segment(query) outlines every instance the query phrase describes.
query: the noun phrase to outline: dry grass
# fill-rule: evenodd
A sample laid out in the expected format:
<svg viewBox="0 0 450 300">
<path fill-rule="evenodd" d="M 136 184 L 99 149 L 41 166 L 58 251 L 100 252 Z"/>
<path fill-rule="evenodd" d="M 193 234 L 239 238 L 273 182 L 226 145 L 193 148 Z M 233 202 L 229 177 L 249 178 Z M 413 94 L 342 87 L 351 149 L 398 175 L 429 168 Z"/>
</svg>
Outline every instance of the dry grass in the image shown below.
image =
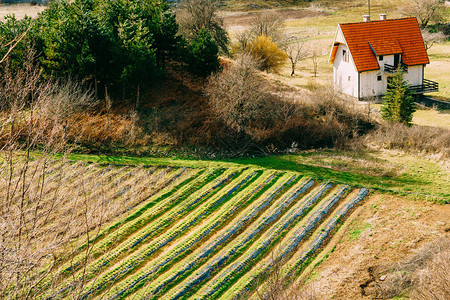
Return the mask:
<svg viewBox="0 0 450 300">
<path fill-rule="evenodd" d="M 362 137 L 353 144 L 360 148 L 379 149 L 392 149 L 404 151 L 410 153 L 439 156 L 437 157 L 441 159 L 447 159 L 450 155 L 450 130 L 440 128 L 417 126 L 408 127 L 402 124 L 382 123 L 377 129 Z"/>
<path fill-rule="evenodd" d="M 417 125 L 424 126 L 429 126 L 438 127 L 450 130 L 450 110 L 445 111 L 441 111 L 432 109 L 419 109 L 414 113 L 413 118 L 413 123 Z"/>
<path fill-rule="evenodd" d="M 447 240 L 447 245 L 440 248 L 439 251 L 427 265 L 426 267 L 417 272 L 413 278 L 413 288 L 411 294 L 410 293 L 412 299 L 425 300 L 432 300 L 430 299 L 442 300 L 447 299 L 450 294 L 450 255 L 449 244 Z"/>
<path fill-rule="evenodd" d="M 411 299 L 430 300 L 447 300 L 450 293 L 450 239 L 444 238 L 432 242 L 421 248 L 413 255 L 393 266 L 391 266 L 386 270 L 382 270 L 375 276 L 383 279 L 381 280 L 376 279 L 375 289 L 369 295 L 384 299 L 388 299 L 393 297 L 410 295 Z M 381 273 L 383 277 L 379 276 Z"/>
</svg>

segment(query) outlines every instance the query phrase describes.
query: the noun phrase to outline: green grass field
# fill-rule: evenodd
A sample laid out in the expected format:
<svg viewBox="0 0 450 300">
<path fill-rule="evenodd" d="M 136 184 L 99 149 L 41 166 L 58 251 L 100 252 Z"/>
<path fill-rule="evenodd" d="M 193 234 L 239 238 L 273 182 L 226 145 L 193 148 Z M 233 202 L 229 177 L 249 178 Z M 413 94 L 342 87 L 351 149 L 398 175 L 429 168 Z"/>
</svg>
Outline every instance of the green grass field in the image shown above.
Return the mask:
<svg viewBox="0 0 450 300">
<path fill-rule="evenodd" d="M 354 186 L 362 186 L 388 193 L 398 193 L 416 199 L 424 199 L 444 203 L 450 196 L 450 184 L 448 166 L 438 161 L 434 161 L 427 158 L 393 151 L 344 151 L 331 149 L 318 151 L 306 151 L 295 155 L 271 156 L 256 158 L 248 158 L 225 160 L 196 160 L 167 158 L 117 157 L 74 154 L 69 156 L 70 159 L 87 161 L 104 164 L 159 165 L 187 166 L 195 168 L 242 167 L 259 167 L 278 170 L 299 172 L 304 175 Z"/>
</svg>

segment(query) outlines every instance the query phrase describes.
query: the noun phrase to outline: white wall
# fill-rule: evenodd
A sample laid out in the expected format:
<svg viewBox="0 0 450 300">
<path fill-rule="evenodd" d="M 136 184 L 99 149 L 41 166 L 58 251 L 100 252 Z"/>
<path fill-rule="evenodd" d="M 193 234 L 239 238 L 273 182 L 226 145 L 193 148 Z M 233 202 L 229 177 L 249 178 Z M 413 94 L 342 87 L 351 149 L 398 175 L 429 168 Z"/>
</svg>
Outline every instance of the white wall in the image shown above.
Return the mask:
<svg viewBox="0 0 450 300">
<path fill-rule="evenodd" d="M 418 85 L 422 84 L 423 74 L 423 65 L 419 65 L 415 66 L 409 66 L 408 68 L 408 72 L 404 74 L 404 79 L 407 80 L 410 85 Z"/>
<path fill-rule="evenodd" d="M 350 53 L 346 45 L 344 44 L 340 44 L 336 53 L 333 65 L 334 75 L 334 88 L 339 91 L 354 97 L 358 97 L 358 74 L 355 67 Z M 343 59 L 343 50 L 346 50 L 349 55 L 349 59 L 347 63 Z"/>
<path fill-rule="evenodd" d="M 387 89 L 387 78 L 388 74 L 384 72 L 384 64 L 394 65 L 394 55 L 388 55 L 384 56 L 382 61 L 379 61 L 379 57 L 377 57 L 380 66 L 379 70 L 364 72 L 360 73 L 360 83 L 361 87 L 360 92 L 360 98 L 370 97 L 384 95 Z M 413 66 L 408 67 L 408 72 L 404 73 L 404 79 L 408 81 L 409 84 L 414 85 L 418 85 L 422 84 L 423 72 L 423 65 Z M 383 76 L 381 81 L 377 81 L 377 76 L 379 75 Z"/>
<path fill-rule="evenodd" d="M 360 93 L 360 98 L 374 97 L 380 95 L 384 94 L 386 91 L 387 81 L 387 77 L 381 69 L 379 70 L 369 71 L 360 73 L 360 86 L 361 84 Z M 377 76 L 379 75 L 383 76 L 381 81 L 377 81 Z"/>
</svg>

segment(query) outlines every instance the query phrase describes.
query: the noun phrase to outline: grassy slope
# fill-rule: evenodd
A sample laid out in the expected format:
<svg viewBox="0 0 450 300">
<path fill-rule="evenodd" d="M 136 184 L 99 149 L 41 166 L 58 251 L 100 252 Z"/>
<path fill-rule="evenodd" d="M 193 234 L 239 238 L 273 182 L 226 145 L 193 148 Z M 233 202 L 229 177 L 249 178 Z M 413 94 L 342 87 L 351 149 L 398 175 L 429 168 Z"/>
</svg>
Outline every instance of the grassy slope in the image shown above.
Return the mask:
<svg viewBox="0 0 450 300">
<path fill-rule="evenodd" d="M 429 94 L 432 96 L 436 96 L 441 99 L 445 100 L 450 101 L 450 71 L 449 73 L 450 65 L 450 41 L 446 41 L 448 42 L 433 45 L 428 51 L 429 56 L 430 60 L 430 64 L 425 68 L 425 77 L 432 80 L 439 82 L 439 92 Z M 448 10 L 450 11 L 450 6 Z"/>
<path fill-rule="evenodd" d="M 198 167 L 227 167 L 239 165 L 253 165 L 271 169 L 297 171 L 307 176 L 311 176 L 322 179 L 327 179 L 352 185 L 368 187 L 384 192 L 400 193 L 418 199 L 426 199 L 434 201 L 443 202 L 450 197 L 450 172 L 446 166 L 428 159 L 394 152 L 360 152 L 329 150 L 323 151 L 308 151 L 295 155 L 275 156 L 256 158 L 247 158 L 222 161 L 192 160 L 186 160 L 173 158 L 119 157 L 73 154 L 68 157 L 74 160 L 83 160 L 100 163 L 104 163 L 140 165 L 168 165 Z"/>
</svg>

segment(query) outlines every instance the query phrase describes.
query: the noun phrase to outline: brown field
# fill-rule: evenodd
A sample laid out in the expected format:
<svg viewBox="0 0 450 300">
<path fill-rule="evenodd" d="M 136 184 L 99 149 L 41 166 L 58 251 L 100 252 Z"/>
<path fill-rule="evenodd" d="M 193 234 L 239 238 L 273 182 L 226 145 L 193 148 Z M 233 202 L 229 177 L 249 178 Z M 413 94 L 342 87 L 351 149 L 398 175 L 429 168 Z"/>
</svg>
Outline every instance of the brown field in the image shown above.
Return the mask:
<svg viewBox="0 0 450 300">
<path fill-rule="evenodd" d="M 313 286 L 320 287 L 320 299 L 377 299 L 382 289 L 380 277 L 387 282 L 396 275 L 388 270 L 420 252 L 420 248 L 428 244 L 439 244 L 441 240 L 450 239 L 450 205 L 440 206 L 407 200 L 398 197 L 385 195 L 375 195 L 355 212 L 348 221 L 333 238 L 319 257 L 312 263 L 307 276 L 300 278 L 306 281 L 306 286 Z M 328 258 L 323 257 L 333 249 L 333 253 Z"/>
</svg>

